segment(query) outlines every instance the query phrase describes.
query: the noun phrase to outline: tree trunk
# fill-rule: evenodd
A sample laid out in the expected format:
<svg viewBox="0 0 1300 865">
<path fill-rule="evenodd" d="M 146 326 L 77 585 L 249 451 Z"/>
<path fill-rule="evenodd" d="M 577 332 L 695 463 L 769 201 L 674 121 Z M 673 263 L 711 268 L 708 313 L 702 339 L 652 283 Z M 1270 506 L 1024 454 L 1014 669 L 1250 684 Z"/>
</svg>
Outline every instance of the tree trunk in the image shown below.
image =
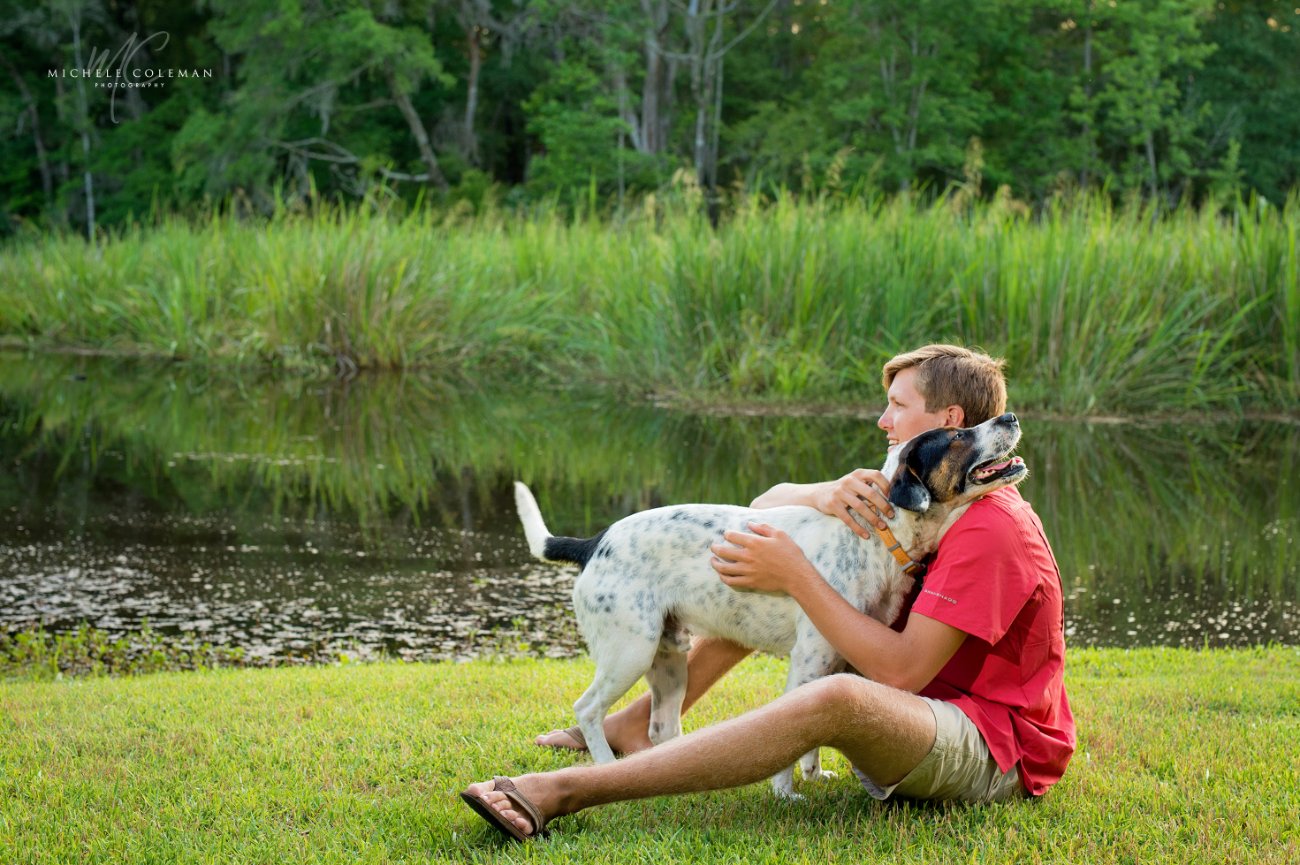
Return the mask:
<svg viewBox="0 0 1300 865">
<path fill-rule="evenodd" d="M 618 100 L 619 117 L 625 124 L 627 133 L 631 139 L 632 147 L 639 152 L 646 152 L 642 135 L 640 120 L 629 104 L 629 90 L 627 84 L 626 72 L 621 66 L 615 65 L 611 72 Z"/>
<path fill-rule="evenodd" d="M 80 114 L 79 122 L 84 163 L 83 170 L 83 188 L 85 197 L 87 238 L 93 243 L 95 235 L 95 203 L 93 178 L 91 167 L 90 121 L 88 103 L 85 90 L 84 78 L 79 75 L 77 79 L 78 85 L 78 102 Z M 81 31 L 80 8 L 68 12 L 74 43 L 74 58 L 78 69 L 84 68 L 81 46 Z"/>
<path fill-rule="evenodd" d="M 464 124 L 464 141 L 466 156 L 472 164 L 479 165 L 478 145 L 475 129 L 475 118 L 479 94 L 479 80 L 482 62 L 482 49 L 479 26 L 470 22 L 467 26 L 467 34 L 470 66 L 467 87 L 467 97 Z"/>
<path fill-rule="evenodd" d="M 67 100 L 61 77 L 55 77 L 56 98 L 55 100 L 56 116 L 61 126 L 68 123 L 64 107 Z M 58 166 L 58 177 L 60 185 L 68 183 L 71 172 L 67 156 L 67 148 L 61 147 L 56 150 L 60 155 Z M 67 224 L 68 213 L 62 213 L 60 219 L 61 224 Z"/>
<path fill-rule="evenodd" d="M 707 113 L 711 95 L 708 91 L 709 67 L 708 47 L 705 42 L 704 33 L 711 5 L 711 0 L 704 0 L 701 10 L 701 0 L 690 0 L 686 21 L 692 94 L 696 111 L 692 150 L 697 183 L 703 189 L 705 185 L 704 153 L 707 139 Z"/>
<path fill-rule="evenodd" d="M 898 80 L 898 61 L 896 48 L 891 48 L 888 59 L 882 56 L 880 62 L 880 69 L 882 88 L 887 102 L 893 104 L 899 95 Z M 901 128 L 895 123 L 889 123 L 887 127 L 895 147 L 896 154 L 907 161 L 907 141 Z M 909 188 L 910 184 L 908 171 L 903 171 L 898 180 L 899 192 L 906 192 Z"/>
<path fill-rule="evenodd" d="M 714 119 L 720 110 L 721 76 L 724 60 L 722 41 L 725 10 L 717 7 L 712 0 L 704 0 L 702 10 L 697 2 L 692 2 L 690 11 L 698 16 L 692 23 L 692 79 L 696 105 L 694 153 L 697 180 L 707 199 L 711 201 L 716 187 L 716 154 L 713 147 L 717 131 Z M 703 38 L 709 16 L 714 18 L 713 32 L 706 43 Z"/>
<path fill-rule="evenodd" d="M 720 56 L 718 63 L 716 80 L 714 90 L 714 110 L 712 124 L 712 135 L 710 145 L 710 164 L 712 168 L 711 186 L 716 187 L 717 183 L 717 166 L 720 148 L 720 137 L 722 102 L 725 69 L 723 60 Z M 721 35 L 721 26 L 719 22 L 719 38 Z"/>
<path fill-rule="evenodd" d="M 1087 109 L 1083 126 L 1083 136 L 1085 143 L 1086 151 L 1084 155 L 1084 163 L 1080 177 L 1080 188 L 1086 190 L 1090 180 L 1090 169 L 1093 159 L 1093 146 L 1090 116 L 1092 101 L 1092 37 L 1093 33 L 1091 13 L 1084 31 L 1084 92 Z"/>
<path fill-rule="evenodd" d="M 412 104 L 409 97 L 399 86 L 394 73 L 389 69 L 388 78 L 391 95 L 405 118 L 417 144 L 422 160 L 426 166 L 429 181 L 445 192 L 449 188 L 446 180 L 441 171 L 427 133 L 419 116 Z"/>
<path fill-rule="evenodd" d="M 35 99 L 18 71 L 10 61 L 8 56 L 1 57 L 24 103 L 32 125 L 32 134 L 40 171 L 46 211 L 51 211 L 54 205 L 53 182 L 53 174 L 41 132 L 39 112 Z"/>
<path fill-rule="evenodd" d="M 669 57 L 660 85 L 660 108 L 658 122 L 658 138 L 660 142 L 659 151 L 667 150 L 670 141 L 673 119 L 675 82 L 678 69 L 678 62 L 674 57 Z"/>
<path fill-rule="evenodd" d="M 640 137 L 642 153 L 652 154 L 661 153 L 666 144 L 666 118 L 669 112 L 668 100 L 671 88 L 672 66 L 671 61 L 666 72 L 663 38 L 666 33 L 669 19 L 669 9 L 667 0 L 641 0 L 641 5 L 647 19 L 643 39 L 646 66 L 642 95 Z"/>
<path fill-rule="evenodd" d="M 615 67 L 614 76 L 618 101 L 618 111 L 621 122 L 618 135 L 617 160 L 617 179 L 619 208 L 621 213 L 624 204 L 625 190 L 624 155 L 628 130 L 628 96 L 625 75 L 621 67 Z M 636 132 L 634 124 L 632 130 L 634 147 L 636 140 Z"/>
</svg>

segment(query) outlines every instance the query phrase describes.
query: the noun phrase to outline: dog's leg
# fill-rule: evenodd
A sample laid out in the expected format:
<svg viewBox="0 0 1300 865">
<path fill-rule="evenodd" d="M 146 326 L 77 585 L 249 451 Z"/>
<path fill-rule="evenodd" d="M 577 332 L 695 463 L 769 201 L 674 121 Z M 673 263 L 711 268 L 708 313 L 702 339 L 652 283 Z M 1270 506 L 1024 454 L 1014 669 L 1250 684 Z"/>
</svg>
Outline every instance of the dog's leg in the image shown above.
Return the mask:
<svg viewBox="0 0 1300 865">
<path fill-rule="evenodd" d="M 681 735 L 681 709 L 685 695 L 687 679 L 687 655 L 677 640 L 667 635 L 661 640 L 653 663 L 645 675 L 651 694 L 651 712 L 648 733 L 651 742 L 657 745 Z"/>
<path fill-rule="evenodd" d="M 832 779 L 836 777 L 834 772 L 822 769 L 820 761 L 820 748 L 815 748 L 803 756 L 799 762 L 802 777 L 804 781 L 816 781 Z M 808 679 L 808 681 L 839 671 L 843 664 L 838 664 Z"/>
<path fill-rule="evenodd" d="M 803 779 L 807 781 L 817 781 L 835 778 L 835 773 L 821 768 L 820 759 L 820 749 L 814 749 L 800 759 L 799 763 Z"/>
<path fill-rule="evenodd" d="M 620 634 L 616 640 L 611 632 L 606 632 L 610 638 L 598 642 L 588 639 L 589 651 L 597 663 L 596 673 L 591 685 L 574 704 L 574 711 L 587 743 L 589 752 L 596 763 L 613 762 L 615 756 L 604 734 L 603 723 L 610 707 L 629 690 L 653 664 L 657 643 L 630 634 Z"/>
<path fill-rule="evenodd" d="M 846 664 L 827 643 L 824 648 L 814 652 L 809 668 L 813 675 L 804 675 L 804 682 L 809 682 L 821 677 L 842 671 Z M 820 757 L 820 749 L 813 749 L 799 760 L 802 778 L 806 781 L 816 781 L 835 778 L 835 773 L 821 768 Z M 792 675 L 796 667 L 792 660 Z M 826 659 L 828 651 L 830 655 L 829 663 Z"/>
<path fill-rule="evenodd" d="M 802 685 L 842 668 L 842 659 L 806 619 L 801 626 L 799 635 L 791 652 L 786 688 L 787 693 Z M 835 777 L 833 773 L 822 770 L 820 764 L 820 748 L 814 748 L 798 760 L 804 780 L 821 780 Z M 779 798 L 798 800 L 804 798 L 793 791 L 793 765 L 783 770 L 772 778 L 774 792 Z"/>
<path fill-rule="evenodd" d="M 803 800 L 803 796 L 794 792 L 794 766 L 792 765 L 779 771 L 772 779 L 774 794 L 780 799 L 794 801 Z M 806 681 L 803 670 L 807 663 L 803 663 L 800 642 L 796 642 L 791 654 L 790 663 L 785 691 L 787 694 Z M 804 773 L 808 771 L 808 762 L 810 758 L 816 764 L 819 760 L 819 749 L 815 748 L 799 760 Z"/>
</svg>

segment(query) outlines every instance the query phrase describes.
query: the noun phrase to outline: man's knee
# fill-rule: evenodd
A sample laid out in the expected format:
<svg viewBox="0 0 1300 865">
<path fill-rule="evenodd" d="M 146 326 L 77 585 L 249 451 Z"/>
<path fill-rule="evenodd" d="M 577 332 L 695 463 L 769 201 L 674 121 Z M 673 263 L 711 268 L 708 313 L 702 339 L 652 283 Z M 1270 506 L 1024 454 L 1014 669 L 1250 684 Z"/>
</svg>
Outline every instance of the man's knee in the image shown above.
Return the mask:
<svg viewBox="0 0 1300 865">
<path fill-rule="evenodd" d="M 925 703 L 916 695 L 887 686 L 856 674 L 840 673 L 820 678 L 803 686 L 797 691 L 807 691 L 809 705 L 826 715 L 836 715 L 849 722 L 859 724 L 908 716 L 918 712 L 918 707 L 925 709 Z M 919 713 L 930 717 L 929 709 Z"/>
<path fill-rule="evenodd" d="M 864 705 L 877 697 L 872 691 L 880 686 L 860 676 L 846 673 L 840 673 L 820 678 L 804 685 L 797 692 L 803 692 L 813 709 L 827 715 L 835 715 L 847 717 L 859 715 Z"/>
<path fill-rule="evenodd" d="M 803 695 L 803 704 L 795 707 L 817 731 L 823 744 L 839 749 L 860 767 L 876 765 L 880 756 L 877 749 L 882 741 L 888 741 L 892 760 L 902 755 L 914 767 L 933 744 L 935 732 L 934 715 L 926 702 L 916 695 L 887 686 L 854 674 L 837 674 L 813 681 L 791 693 Z M 896 768 L 892 762 L 886 768 Z"/>
</svg>

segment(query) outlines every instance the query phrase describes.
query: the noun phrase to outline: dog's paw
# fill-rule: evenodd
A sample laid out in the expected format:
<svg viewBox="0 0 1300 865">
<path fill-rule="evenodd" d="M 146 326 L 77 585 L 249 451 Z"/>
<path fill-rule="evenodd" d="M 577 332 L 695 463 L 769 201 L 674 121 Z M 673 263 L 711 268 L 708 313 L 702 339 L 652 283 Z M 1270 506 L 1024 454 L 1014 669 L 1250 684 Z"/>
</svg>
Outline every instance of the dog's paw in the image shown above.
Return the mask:
<svg viewBox="0 0 1300 865">
<path fill-rule="evenodd" d="M 812 772 L 805 772 L 803 775 L 804 780 L 816 782 L 832 780 L 837 777 L 835 772 L 824 770 L 817 770 Z"/>
<path fill-rule="evenodd" d="M 804 797 L 794 792 L 794 775 L 793 766 L 772 777 L 772 789 L 778 801 L 798 801 Z"/>
</svg>

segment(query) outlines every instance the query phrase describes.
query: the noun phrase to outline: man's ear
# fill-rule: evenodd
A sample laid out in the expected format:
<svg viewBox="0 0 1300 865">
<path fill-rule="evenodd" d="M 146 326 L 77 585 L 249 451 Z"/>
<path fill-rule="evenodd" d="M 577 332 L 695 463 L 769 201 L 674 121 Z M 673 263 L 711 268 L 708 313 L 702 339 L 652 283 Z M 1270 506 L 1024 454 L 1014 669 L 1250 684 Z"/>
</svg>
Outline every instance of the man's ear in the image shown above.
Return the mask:
<svg viewBox="0 0 1300 865">
<path fill-rule="evenodd" d="M 900 466 L 891 484 L 888 498 L 891 504 L 904 509 L 919 513 L 926 511 L 931 503 L 930 493 L 917 474 L 909 465 Z"/>
</svg>

